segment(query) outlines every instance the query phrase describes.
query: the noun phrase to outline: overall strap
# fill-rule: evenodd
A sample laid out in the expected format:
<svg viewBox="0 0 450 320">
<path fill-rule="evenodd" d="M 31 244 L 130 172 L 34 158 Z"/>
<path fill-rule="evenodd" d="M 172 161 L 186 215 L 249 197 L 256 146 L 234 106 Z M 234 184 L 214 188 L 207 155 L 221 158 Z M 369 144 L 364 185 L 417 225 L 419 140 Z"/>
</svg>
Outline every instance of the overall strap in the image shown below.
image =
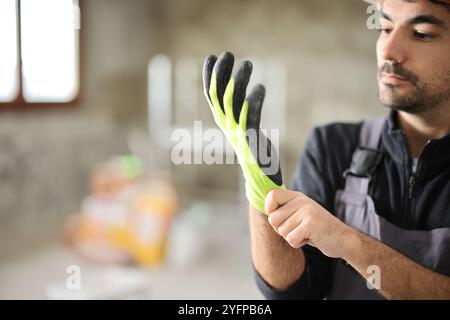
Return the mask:
<svg viewBox="0 0 450 320">
<path fill-rule="evenodd" d="M 364 122 L 361 128 L 359 140 L 359 145 L 353 153 L 351 167 L 344 172 L 344 176 L 346 180 L 345 185 L 345 190 L 353 193 L 368 194 L 369 186 L 372 176 L 381 160 L 381 154 L 378 150 L 378 146 L 385 123 L 385 117 L 373 120 Z"/>
<path fill-rule="evenodd" d="M 360 134 L 359 142 L 360 146 L 368 148 L 377 150 L 379 142 L 385 122 L 385 118 L 379 118 L 374 120 L 364 122 L 361 129 Z"/>
</svg>

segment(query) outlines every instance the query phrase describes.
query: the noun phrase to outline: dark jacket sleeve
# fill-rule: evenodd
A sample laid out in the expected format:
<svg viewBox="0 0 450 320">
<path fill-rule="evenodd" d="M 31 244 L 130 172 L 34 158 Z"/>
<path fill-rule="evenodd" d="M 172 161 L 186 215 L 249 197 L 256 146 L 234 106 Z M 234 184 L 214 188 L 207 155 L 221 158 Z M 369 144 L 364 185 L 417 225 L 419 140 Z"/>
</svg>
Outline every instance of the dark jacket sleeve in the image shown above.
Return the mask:
<svg viewBox="0 0 450 320">
<path fill-rule="evenodd" d="M 292 190 L 301 192 L 313 199 L 330 212 L 334 213 L 334 199 L 337 189 L 342 187 L 342 171 L 349 159 L 332 159 L 337 155 L 332 153 L 337 151 L 351 155 L 351 150 L 356 142 L 347 141 L 345 148 L 340 150 L 338 145 L 333 143 L 335 139 L 341 140 L 344 129 L 343 125 L 319 127 L 312 130 L 304 149 L 292 183 Z M 305 272 L 292 286 L 283 290 L 274 289 L 255 271 L 256 283 L 266 299 L 322 299 L 326 297 L 331 285 L 331 265 L 332 259 L 324 255 L 316 248 L 307 245 L 302 248 L 305 256 Z M 338 149 L 330 151 L 329 147 Z"/>
</svg>

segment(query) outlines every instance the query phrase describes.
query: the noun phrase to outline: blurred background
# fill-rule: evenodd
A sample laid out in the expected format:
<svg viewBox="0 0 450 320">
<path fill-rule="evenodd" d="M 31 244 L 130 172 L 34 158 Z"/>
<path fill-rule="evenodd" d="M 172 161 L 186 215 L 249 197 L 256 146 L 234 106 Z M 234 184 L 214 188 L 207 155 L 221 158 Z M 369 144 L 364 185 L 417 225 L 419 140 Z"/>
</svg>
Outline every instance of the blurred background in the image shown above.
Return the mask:
<svg viewBox="0 0 450 320">
<path fill-rule="evenodd" d="M 252 83 L 263 82 L 268 90 L 263 112 L 263 128 L 279 129 L 279 143 L 284 179 L 290 183 L 308 132 L 315 126 L 334 121 L 357 121 L 387 113 L 377 102 L 375 42 L 378 34 L 366 27 L 368 5 L 360 0 L 331 1 L 327 0 L 245 0 L 210 1 L 140 0 L 0 0 L 0 299 L 131 298 L 158 299 L 262 299 L 253 279 L 250 255 L 247 206 L 243 193 L 243 182 L 238 165 L 174 164 L 171 157 L 178 142 L 173 135 L 178 128 L 195 135 L 200 121 L 203 132 L 215 126 L 202 92 L 201 71 L 203 59 L 210 53 L 233 52 L 238 60 L 250 59 L 255 63 Z M 200 137 L 200 143 L 186 142 L 187 157 L 196 163 L 206 143 Z"/>
</svg>

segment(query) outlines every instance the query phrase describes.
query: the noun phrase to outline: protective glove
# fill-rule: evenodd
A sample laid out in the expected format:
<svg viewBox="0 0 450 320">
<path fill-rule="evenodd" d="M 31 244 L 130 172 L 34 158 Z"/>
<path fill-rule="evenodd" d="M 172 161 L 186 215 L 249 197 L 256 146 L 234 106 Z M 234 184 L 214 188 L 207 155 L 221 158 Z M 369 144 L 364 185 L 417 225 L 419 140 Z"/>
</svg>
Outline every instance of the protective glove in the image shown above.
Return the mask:
<svg viewBox="0 0 450 320">
<path fill-rule="evenodd" d="M 271 142 L 261 131 L 260 127 L 261 111 L 265 95 L 265 89 L 263 85 L 257 84 L 246 98 L 246 91 L 251 75 L 253 67 L 251 61 L 243 61 L 232 78 L 234 59 L 233 53 L 225 52 L 217 58 L 214 54 L 207 57 L 204 64 L 203 71 L 204 93 L 213 114 L 216 123 L 222 131 L 233 148 L 240 164 L 245 180 L 246 196 L 251 205 L 260 212 L 265 213 L 264 203 L 267 194 L 274 189 L 284 188 L 278 155 Z"/>
</svg>

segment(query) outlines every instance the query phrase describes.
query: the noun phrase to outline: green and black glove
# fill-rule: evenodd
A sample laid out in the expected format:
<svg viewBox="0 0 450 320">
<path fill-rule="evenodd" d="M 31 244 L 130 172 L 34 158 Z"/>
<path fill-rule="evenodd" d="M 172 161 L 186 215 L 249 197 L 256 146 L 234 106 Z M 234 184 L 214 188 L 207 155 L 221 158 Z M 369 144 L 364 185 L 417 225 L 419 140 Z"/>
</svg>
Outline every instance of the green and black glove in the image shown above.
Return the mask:
<svg viewBox="0 0 450 320">
<path fill-rule="evenodd" d="M 203 70 L 204 92 L 216 123 L 222 131 L 232 146 L 240 163 L 246 183 L 246 195 L 251 205 L 259 211 L 265 214 L 265 197 L 273 189 L 284 188 L 278 155 L 271 142 L 261 131 L 260 127 L 261 111 L 265 95 L 265 87 L 260 84 L 256 85 L 247 97 L 246 91 L 252 72 L 252 63 L 244 60 L 232 77 L 234 58 L 233 54 L 226 52 L 218 57 L 212 55 L 208 56 L 205 61 Z"/>
</svg>

